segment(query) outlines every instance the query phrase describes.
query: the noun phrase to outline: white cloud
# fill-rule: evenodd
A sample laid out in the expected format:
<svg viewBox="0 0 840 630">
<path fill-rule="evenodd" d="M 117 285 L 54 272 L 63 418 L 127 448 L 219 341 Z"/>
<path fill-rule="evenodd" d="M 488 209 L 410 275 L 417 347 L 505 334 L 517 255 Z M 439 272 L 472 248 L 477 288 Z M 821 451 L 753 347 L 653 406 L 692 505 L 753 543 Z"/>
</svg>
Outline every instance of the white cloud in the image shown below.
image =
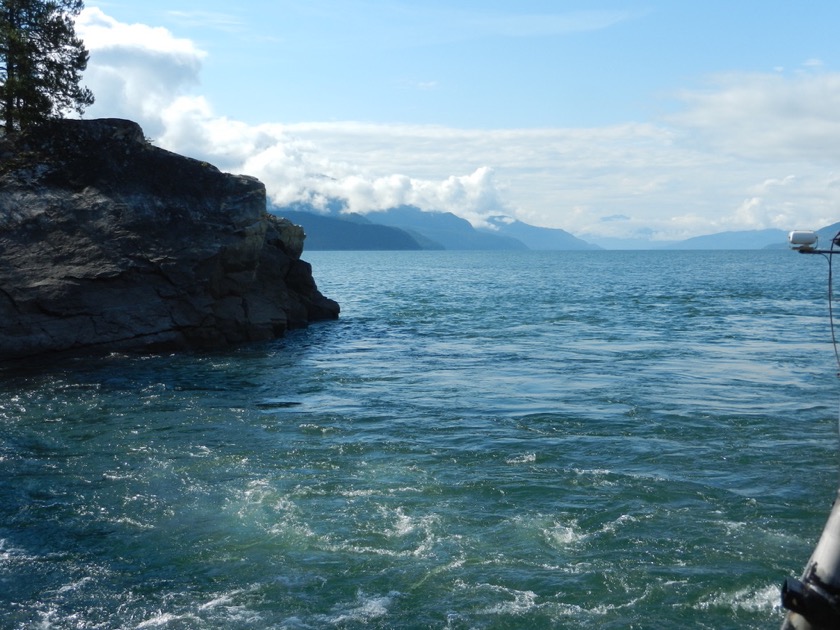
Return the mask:
<svg viewBox="0 0 840 630">
<path fill-rule="evenodd" d="M 341 155 L 317 144 L 324 134 L 335 140 L 344 129 L 370 147 L 373 155 L 394 155 L 394 144 L 400 142 L 399 134 L 385 126 L 339 125 L 335 127 L 314 125 L 290 126 L 271 124 L 254 126 L 216 115 L 210 103 L 201 96 L 186 93 L 197 84 L 204 53 L 187 40 L 179 39 L 164 29 L 119 23 L 94 7 L 83 11 L 76 28 L 92 53 L 86 80 L 97 96 L 97 102 L 89 111 L 90 115 L 121 116 L 137 120 L 158 145 L 213 162 L 223 169 L 255 175 L 265 182 L 271 199 L 281 205 L 303 200 L 323 205 L 328 198 L 343 198 L 352 212 L 369 212 L 408 203 L 432 210 L 448 210 L 479 222 L 486 213 L 505 209 L 490 169 L 478 164 L 466 174 L 414 177 L 383 169 L 382 163 L 366 163 L 351 154 L 346 162 Z M 406 173 L 412 170 L 411 160 L 389 160 L 389 168 L 404 167 Z"/>
<path fill-rule="evenodd" d="M 836 162 L 840 140 L 840 73 L 818 72 L 802 72 L 790 76 L 777 74 L 731 74 L 714 77 L 706 90 L 685 91 L 680 96 L 685 106 L 684 110 L 670 118 L 670 122 L 696 134 L 714 148 L 742 158 L 779 161 L 799 159 Z"/>
<path fill-rule="evenodd" d="M 671 239 L 733 229 L 817 227 L 836 221 L 840 194 L 840 75 L 811 68 L 794 73 L 736 74 L 715 76 L 704 89 L 680 93 L 681 110 L 658 124 L 629 123 L 598 128 L 495 129 L 458 129 L 440 126 L 334 122 L 251 125 L 219 115 L 196 90 L 205 53 L 192 43 L 163 29 L 119 22 L 92 7 L 81 14 L 76 27 L 92 54 L 85 81 L 98 97 L 90 116 L 121 116 L 137 120 L 160 146 L 212 162 L 225 170 L 259 176 L 276 204 L 302 200 L 322 205 L 330 198 L 341 197 L 352 211 L 365 212 L 408 203 L 429 210 L 449 210 L 479 225 L 489 214 L 506 213 L 530 223 L 566 229 L 576 234 Z"/>
<path fill-rule="evenodd" d="M 96 7 L 90 7 L 83 10 L 76 20 L 77 31 L 83 38 L 88 48 L 98 50 L 123 49 L 130 51 L 156 52 L 181 59 L 186 58 L 204 57 L 205 53 L 197 49 L 190 40 L 176 37 L 166 29 L 159 27 L 153 27 L 142 24 L 124 24 L 112 18 Z"/>
<path fill-rule="evenodd" d="M 76 30 L 92 54 L 84 82 L 92 88 L 97 100 L 90 113 L 102 112 L 109 116 L 125 117 L 144 122 L 148 134 L 156 135 L 164 129 L 158 114 L 169 106 L 189 88 L 198 85 L 202 61 L 207 54 L 189 40 L 175 37 L 166 29 L 139 24 L 124 24 L 108 16 L 99 9 L 92 7 L 83 10 L 76 20 Z"/>
</svg>

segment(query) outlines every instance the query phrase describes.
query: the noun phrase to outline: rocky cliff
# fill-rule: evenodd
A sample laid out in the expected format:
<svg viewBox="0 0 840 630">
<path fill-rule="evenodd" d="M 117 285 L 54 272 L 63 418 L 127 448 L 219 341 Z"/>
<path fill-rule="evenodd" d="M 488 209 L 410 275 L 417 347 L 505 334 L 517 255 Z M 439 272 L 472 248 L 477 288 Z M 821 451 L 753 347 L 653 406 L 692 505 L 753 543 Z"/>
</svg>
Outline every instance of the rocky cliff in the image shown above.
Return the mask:
<svg viewBox="0 0 840 630">
<path fill-rule="evenodd" d="M 302 228 L 266 213 L 265 187 L 254 178 L 224 174 L 209 164 L 180 156 L 148 144 L 139 126 L 131 121 L 109 119 L 86 121 L 56 121 L 20 135 L 0 136 L 0 361 L 60 351 L 160 350 L 220 347 L 245 341 L 269 339 L 314 320 L 337 318 L 340 306 L 318 292 L 309 264 L 300 259 L 304 237 Z"/>
</svg>

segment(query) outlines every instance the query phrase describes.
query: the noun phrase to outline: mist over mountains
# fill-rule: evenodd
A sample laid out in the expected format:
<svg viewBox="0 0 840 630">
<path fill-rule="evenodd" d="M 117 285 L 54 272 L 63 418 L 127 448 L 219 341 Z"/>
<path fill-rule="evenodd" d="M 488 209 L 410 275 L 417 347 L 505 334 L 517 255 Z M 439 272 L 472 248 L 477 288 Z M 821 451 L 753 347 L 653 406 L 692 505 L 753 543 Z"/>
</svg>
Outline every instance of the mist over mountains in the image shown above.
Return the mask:
<svg viewBox="0 0 840 630">
<path fill-rule="evenodd" d="M 285 207 L 269 207 L 272 213 L 285 217 L 303 227 L 307 235 L 306 248 L 312 250 L 419 250 L 593 250 L 601 248 L 580 239 L 561 229 L 538 228 L 504 216 L 493 217 L 489 220 L 490 228 L 476 229 L 468 221 L 448 212 L 427 212 L 413 206 L 404 206 L 364 214 L 342 213 L 334 206 L 320 213 L 304 203 Z"/>
<path fill-rule="evenodd" d="M 693 250 L 740 249 L 763 249 L 777 244 L 781 247 L 787 247 L 787 232 L 779 229 L 766 229 L 762 230 L 738 231 L 730 231 L 695 237 L 667 245 L 666 249 Z"/>
<path fill-rule="evenodd" d="M 303 227 L 307 235 L 306 248 L 310 250 L 541 250 L 574 251 L 613 249 L 729 250 L 734 249 L 775 249 L 787 247 L 787 232 L 779 229 L 732 231 L 695 237 L 680 241 L 660 243 L 645 241 L 611 241 L 601 238 L 597 244 L 577 237 L 562 229 L 536 227 L 504 215 L 489 217 L 487 228 L 476 228 L 468 221 L 450 212 L 432 212 L 408 205 L 362 214 L 342 212 L 343 204 L 336 202 L 323 211 L 305 203 L 269 207 L 270 213 L 282 216 Z M 839 223 L 819 229 L 820 242 L 828 247 L 840 227 Z"/>
</svg>

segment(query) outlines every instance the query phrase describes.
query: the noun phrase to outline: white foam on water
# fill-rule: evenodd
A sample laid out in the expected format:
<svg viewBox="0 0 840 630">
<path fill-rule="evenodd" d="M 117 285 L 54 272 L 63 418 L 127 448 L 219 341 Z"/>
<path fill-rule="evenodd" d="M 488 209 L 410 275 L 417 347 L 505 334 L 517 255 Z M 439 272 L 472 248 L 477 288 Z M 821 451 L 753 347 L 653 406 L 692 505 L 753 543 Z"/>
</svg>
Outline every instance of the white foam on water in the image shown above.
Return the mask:
<svg viewBox="0 0 840 630">
<path fill-rule="evenodd" d="M 534 463 L 536 460 L 536 453 L 528 453 L 526 454 L 509 458 L 505 460 L 505 463 L 512 465 L 519 464 Z"/>
<path fill-rule="evenodd" d="M 234 591 L 217 596 L 209 601 L 199 605 L 198 609 L 202 611 L 213 609 L 222 606 L 228 606 L 232 604 L 234 600 L 234 596 L 241 594 L 243 590 L 234 590 Z"/>
<path fill-rule="evenodd" d="M 580 477 L 594 477 L 594 481 L 588 479 L 583 482 L 598 487 L 606 487 L 617 486 L 619 483 L 617 479 L 618 475 L 614 471 L 607 469 L 586 469 L 574 468 L 570 471 Z"/>
<path fill-rule="evenodd" d="M 260 614 L 247 606 L 244 602 L 248 601 L 248 597 L 259 590 L 259 586 L 255 585 L 245 589 L 236 589 L 213 596 L 210 600 L 198 605 L 197 609 L 205 621 L 210 621 L 214 624 L 224 623 L 233 627 L 262 627 L 262 618 Z"/>
<path fill-rule="evenodd" d="M 46 611 L 40 611 L 38 614 L 42 617 L 31 626 L 32 630 L 52 630 L 57 627 L 54 623 L 54 618 L 58 617 L 58 611 L 53 608 Z"/>
<path fill-rule="evenodd" d="M 629 514 L 623 514 L 614 521 L 604 524 L 599 533 L 615 533 L 619 528 L 628 523 L 633 523 L 638 522 L 639 519 Z"/>
<path fill-rule="evenodd" d="M 726 531 L 727 535 L 733 535 L 744 530 L 746 523 L 744 522 L 727 521 L 723 520 L 725 521 L 720 521 L 720 523 Z"/>
<path fill-rule="evenodd" d="M 5 539 L 0 539 L 0 563 L 25 563 L 39 560 L 38 556 L 30 555 L 23 549 L 9 546 L 9 542 Z"/>
<path fill-rule="evenodd" d="M 423 492 L 422 488 L 407 486 L 399 488 L 383 488 L 379 487 L 359 489 L 348 489 L 340 490 L 335 493 L 339 496 L 350 498 L 359 498 L 375 496 L 394 496 L 405 493 L 413 493 L 418 494 Z M 312 491 L 313 495 L 324 495 L 328 493 L 323 491 Z"/>
<path fill-rule="evenodd" d="M 114 520 L 113 518 L 111 522 L 122 525 L 128 525 L 137 529 L 142 530 L 151 530 L 155 529 L 155 525 L 150 524 L 141 522 L 137 520 L 127 517 L 121 517 Z"/>
<path fill-rule="evenodd" d="M 8 543 L 5 539 L 0 538 L 0 561 L 6 561 L 10 560 L 15 550 L 7 547 Z"/>
<path fill-rule="evenodd" d="M 338 492 L 339 495 L 348 498 L 357 498 L 368 497 L 377 495 L 381 494 L 381 490 L 374 488 L 369 488 L 363 489 L 342 490 Z"/>
<path fill-rule="evenodd" d="M 233 497 L 229 502 L 234 506 L 236 515 L 242 520 L 250 522 L 256 513 L 261 514 L 264 508 L 269 507 L 276 511 L 286 515 L 297 511 L 297 506 L 286 497 L 279 496 L 269 479 L 256 479 L 248 482 L 245 488 L 236 490 Z"/>
<path fill-rule="evenodd" d="M 267 533 L 272 536 L 282 536 L 290 539 L 302 541 L 307 540 L 318 539 L 318 536 L 309 525 L 309 524 L 300 519 L 300 511 L 296 504 L 286 497 L 280 497 L 276 502 L 274 506 L 275 511 L 282 515 L 281 519 L 273 523 L 266 528 Z"/>
<path fill-rule="evenodd" d="M 400 596 L 399 592 L 393 591 L 385 595 L 369 596 L 359 590 L 355 602 L 344 604 L 338 604 L 333 608 L 334 612 L 332 615 L 317 615 L 316 620 L 336 626 L 355 622 L 367 623 L 381 619 L 389 614 L 389 610 L 395 599 Z"/>
<path fill-rule="evenodd" d="M 491 592 L 511 599 L 493 604 L 479 611 L 481 614 L 504 615 L 522 615 L 531 612 L 539 607 L 537 603 L 538 595 L 532 591 L 528 590 L 519 590 L 507 587 L 485 583 L 476 585 L 476 589 L 487 590 Z"/>
<path fill-rule="evenodd" d="M 542 569 L 551 571 L 558 573 L 569 575 L 581 575 L 591 573 L 600 570 L 593 562 L 576 562 L 575 563 L 563 564 L 555 564 L 543 563 L 536 566 Z"/>
<path fill-rule="evenodd" d="M 313 540 L 319 540 L 320 538 L 307 524 L 303 523 L 288 521 L 275 524 L 271 526 L 266 530 L 269 535 L 273 537 L 283 537 L 288 542 L 291 540 L 302 542 Z"/>
<path fill-rule="evenodd" d="M 65 593 L 77 591 L 93 580 L 93 577 L 87 576 L 76 581 L 62 586 L 57 589 L 57 593 L 63 594 Z"/>
<path fill-rule="evenodd" d="M 438 521 L 439 517 L 433 514 L 416 517 L 406 514 L 403 507 L 398 507 L 392 510 L 380 505 L 380 512 L 382 512 L 386 519 L 392 521 L 392 526 L 384 530 L 384 536 L 391 538 L 397 538 L 404 537 L 418 530 L 425 534 L 428 537 L 432 536 L 431 532 L 432 528 Z"/>
<path fill-rule="evenodd" d="M 327 551 L 336 552 L 351 552 L 355 554 L 397 558 L 415 557 L 421 554 L 416 550 L 396 550 L 360 545 L 341 543 L 336 544 L 327 544 L 323 545 L 322 549 Z"/>
<path fill-rule="evenodd" d="M 326 435 L 335 431 L 336 429 L 332 427 L 326 427 L 313 423 L 301 423 L 298 427 L 301 432 L 312 435 L 313 434 Z"/>
<path fill-rule="evenodd" d="M 358 541 L 353 534 L 329 535 L 322 537 L 320 548 L 329 551 L 350 552 L 355 554 L 397 558 L 413 558 L 427 557 L 442 540 L 434 531 L 440 517 L 435 514 L 415 516 L 406 513 L 405 508 L 378 505 L 377 510 L 381 517 L 357 522 L 359 529 L 355 531 L 366 538 L 371 537 L 366 541 Z M 384 539 L 389 542 L 378 543 Z"/>
<path fill-rule="evenodd" d="M 581 525 L 577 519 L 561 520 L 556 520 L 551 524 L 541 528 L 541 533 L 548 544 L 554 549 L 566 549 L 572 547 L 576 547 L 588 542 L 595 537 L 615 534 L 619 529 L 628 524 L 638 522 L 638 518 L 629 514 L 623 514 L 612 521 L 604 523 L 599 528 L 588 531 Z"/>
<path fill-rule="evenodd" d="M 395 510 L 393 515 L 394 523 L 392 527 L 385 530 L 384 534 L 388 537 L 403 537 L 414 532 L 417 527 L 422 525 L 425 519 L 420 519 L 414 518 L 404 513 L 403 508 L 400 507 Z"/>
<path fill-rule="evenodd" d="M 159 610 L 140 623 L 133 627 L 137 629 L 174 627 L 179 628 L 226 627 L 262 627 L 263 620 L 260 614 L 237 601 L 240 595 L 247 594 L 248 589 L 237 589 L 229 592 L 216 595 L 204 603 L 190 605 L 188 610 L 181 612 Z"/>
<path fill-rule="evenodd" d="M 588 539 L 590 534 L 584 531 L 575 518 L 567 523 L 557 522 L 542 531 L 548 543 L 553 547 L 566 547 L 579 545 Z"/>
<path fill-rule="evenodd" d="M 111 481 L 133 480 L 137 478 L 137 473 L 127 473 L 113 472 L 109 471 L 102 474 L 102 478 L 106 480 Z"/>
<path fill-rule="evenodd" d="M 781 611 L 780 587 L 777 583 L 753 588 L 751 587 L 740 589 L 734 592 L 719 592 L 697 603 L 694 608 L 700 610 L 706 610 L 718 608 L 728 608 L 735 612 L 742 611 L 754 613 Z"/>
<path fill-rule="evenodd" d="M 198 627 L 201 621 L 198 617 L 191 613 L 177 614 L 160 611 L 150 618 L 140 623 L 136 627 L 137 629 L 146 628 L 151 628 L 164 627 L 169 624 L 177 622 L 187 622 Z"/>
<path fill-rule="evenodd" d="M 206 457 L 212 455 L 212 450 L 208 447 L 204 445 L 194 445 L 192 451 L 187 454 L 192 457 Z"/>
<path fill-rule="evenodd" d="M 578 475 L 604 476 L 613 474 L 613 471 L 609 469 L 587 469 L 573 468 L 571 471 Z"/>
</svg>

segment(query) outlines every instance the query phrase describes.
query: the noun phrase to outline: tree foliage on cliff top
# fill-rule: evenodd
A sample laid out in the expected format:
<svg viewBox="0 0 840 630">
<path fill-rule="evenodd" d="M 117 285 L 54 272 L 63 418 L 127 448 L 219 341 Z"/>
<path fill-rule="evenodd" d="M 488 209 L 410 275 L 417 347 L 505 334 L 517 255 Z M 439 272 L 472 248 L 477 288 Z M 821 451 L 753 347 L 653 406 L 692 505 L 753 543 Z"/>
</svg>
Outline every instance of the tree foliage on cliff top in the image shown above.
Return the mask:
<svg viewBox="0 0 840 630">
<path fill-rule="evenodd" d="M 7 132 L 22 129 L 52 118 L 58 118 L 71 111 L 80 113 L 95 100 L 90 90 L 80 85 L 81 75 L 88 63 L 88 52 L 75 33 L 74 18 L 83 8 L 83 0 L 0 0 L 0 117 Z"/>
</svg>

